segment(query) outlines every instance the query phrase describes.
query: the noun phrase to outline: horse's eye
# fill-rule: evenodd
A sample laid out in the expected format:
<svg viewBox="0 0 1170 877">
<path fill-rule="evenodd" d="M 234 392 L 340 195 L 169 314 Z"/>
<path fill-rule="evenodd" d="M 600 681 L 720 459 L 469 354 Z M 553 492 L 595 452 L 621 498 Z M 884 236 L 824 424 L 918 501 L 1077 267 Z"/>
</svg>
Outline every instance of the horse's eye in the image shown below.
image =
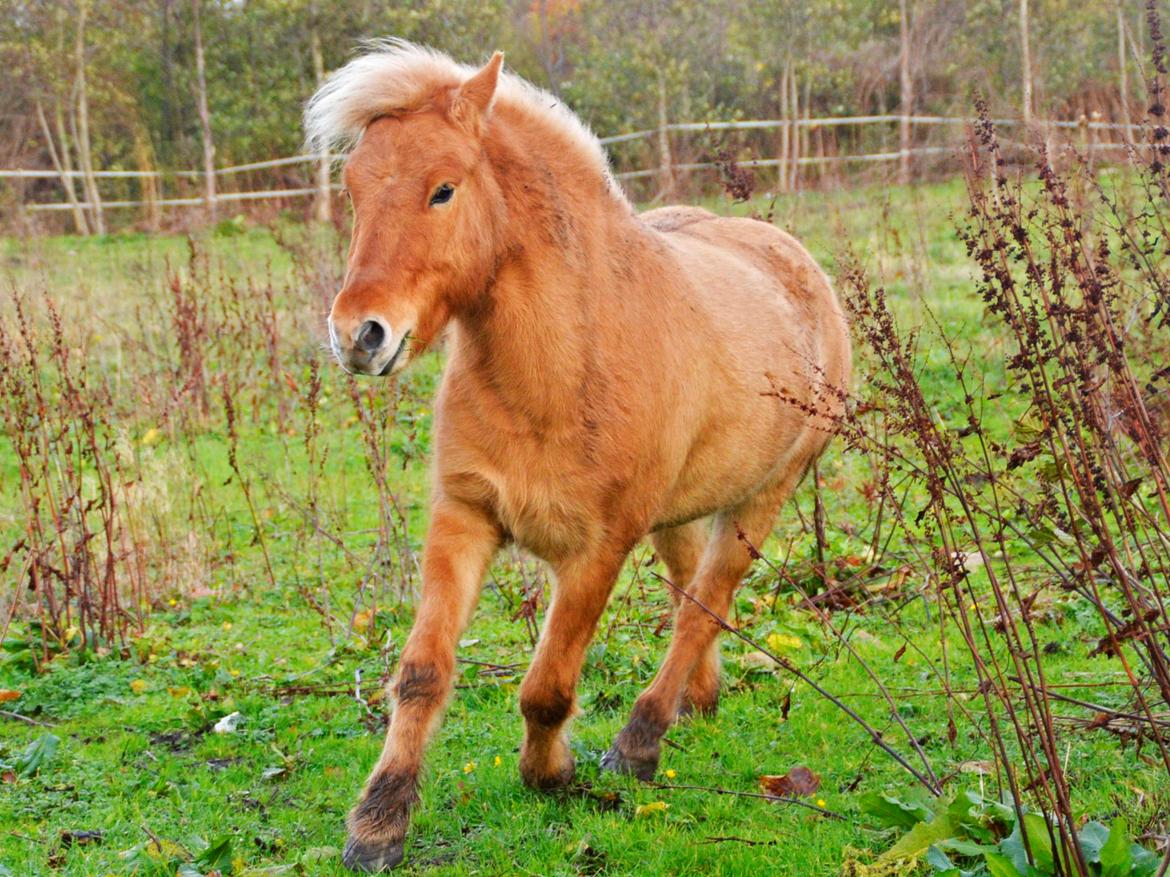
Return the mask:
<svg viewBox="0 0 1170 877">
<path fill-rule="evenodd" d="M 432 195 L 429 202 L 429 206 L 434 206 L 444 204 L 450 201 L 454 193 L 454 187 L 450 184 L 444 183 L 437 188 Z"/>
</svg>

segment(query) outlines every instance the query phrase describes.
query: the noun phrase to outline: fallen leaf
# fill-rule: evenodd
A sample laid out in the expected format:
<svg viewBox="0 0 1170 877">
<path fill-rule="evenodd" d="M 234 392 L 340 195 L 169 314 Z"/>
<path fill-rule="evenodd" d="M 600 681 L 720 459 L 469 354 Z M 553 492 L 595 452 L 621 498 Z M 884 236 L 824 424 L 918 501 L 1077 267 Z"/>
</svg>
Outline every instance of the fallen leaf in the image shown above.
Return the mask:
<svg viewBox="0 0 1170 877">
<path fill-rule="evenodd" d="M 775 632 L 768 635 L 766 641 L 769 648 L 774 651 L 797 650 L 803 648 L 804 642 L 797 637 L 792 635 Z"/>
<path fill-rule="evenodd" d="M 806 767 L 802 766 L 792 767 L 784 776 L 768 775 L 762 775 L 759 779 L 760 788 L 765 794 L 777 797 L 799 797 L 810 796 L 820 789 L 821 781 L 819 776 Z"/>
<path fill-rule="evenodd" d="M 128 685 L 135 694 L 142 694 L 148 689 L 148 683 L 142 679 L 134 679 Z"/>
<path fill-rule="evenodd" d="M 353 627 L 356 632 L 367 632 L 373 619 L 374 614 L 373 610 L 367 609 L 355 614 L 353 622 Z"/>
<path fill-rule="evenodd" d="M 0 703 L 15 700 L 21 696 L 21 692 L 16 690 L 0 689 Z"/>
<path fill-rule="evenodd" d="M 635 812 L 635 817 L 641 817 L 665 811 L 669 808 L 668 804 L 662 801 L 656 801 L 646 804 L 637 806 Z"/>
<path fill-rule="evenodd" d="M 959 771 L 963 773 L 986 775 L 994 774 L 994 766 L 992 762 L 988 761 L 964 761 L 959 766 Z"/>
</svg>

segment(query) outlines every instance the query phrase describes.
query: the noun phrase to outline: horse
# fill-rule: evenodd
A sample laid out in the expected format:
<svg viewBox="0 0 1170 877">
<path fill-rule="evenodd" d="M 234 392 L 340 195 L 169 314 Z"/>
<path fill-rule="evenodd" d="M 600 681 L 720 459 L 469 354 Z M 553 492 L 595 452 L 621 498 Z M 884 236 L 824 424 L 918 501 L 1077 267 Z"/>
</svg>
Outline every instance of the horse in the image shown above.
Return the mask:
<svg viewBox="0 0 1170 877">
<path fill-rule="evenodd" d="M 518 700 L 525 727 L 519 758 L 520 778 L 538 791 L 565 787 L 575 774 L 567 733 L 586 650 L 628 553 L 647 534 L 666 568 L 675 604 L 673 634 L 663 662 L 600 765 L 647 780 L 656 772 L 662 735 L 681 714 L 715 712 L 719 693 L 718 622 L 776 516 L 832 435 L 824 422 L 842 411 L 852 362 L 846 321 L 826 275 L 797 240 L 766 222 L 676 205 L 639 214 L 614 179 L 601 144 L 563 103 L 507 71 L 498 52 L 481 68 L 466 67 L 435 51 L 397 40 L 378 43 L 328 77 L 305 107 L 307 142 L 314 152 L 348 151 L 342 172 L 354 219 L 345 275 L 328 317 L 329 340 L 339 364 L 354 375 L 396 376 L 443 335 L 447 359 L 434 407 L 432 492 L 417 612 L 389 693 L 394 705 L 381 755 L 348 819 L 344 863 L 353 870 L 374 871 L 399 865 L 426 745 L 453 689 L 454 653 L 496 551 L 511 542 L 548 563 L 555 575 L 550 604 Z"/>
</svg>

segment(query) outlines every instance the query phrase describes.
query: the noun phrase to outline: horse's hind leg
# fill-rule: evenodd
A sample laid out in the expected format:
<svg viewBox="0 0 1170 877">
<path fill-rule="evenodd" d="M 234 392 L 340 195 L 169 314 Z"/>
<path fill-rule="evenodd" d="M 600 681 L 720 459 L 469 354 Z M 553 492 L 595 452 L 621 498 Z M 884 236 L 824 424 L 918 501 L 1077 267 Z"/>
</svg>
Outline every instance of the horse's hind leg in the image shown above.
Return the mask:
<svg viewBox="0 0 1170 877">
<path fill-rule="evenodd" d="M 726 619 L 734 590 L 752 562 L 748 548 L 738 536 L 740 529 L 753 546 L 761 544 L 768 534 L 779 508 L 800 478 L 789 477 L 758 494 L 737 508 L 718 513 L 714 520 L 710 539 L 692 583 L 678 610 L 674 633 L 667 655 L 654 680 L 637 700 L 628 721 L 602 760 L 602 767 L 616 772 L 631 773 L 644 780 L 651 780 L 657 768 L 661 738 L 675 718 L 687 686 L 700 662 L 706 659 L 721 628 L 710 613 Z"/>
<path fill-rule="evenodd" d="M 554 595 L 534 658 L 520 689 L 520 709 L 525 721 L 525 734 L 520 753 L 520 773 L 526 784 L 536 789 L 550 789 L 564 786 L 573 779 L 575 768 L 565 728 L 575 709 L 577 683 L 587 648 L 628 550 L 628 546 L 605 548 L 596 555 L 557 565 Z"/>
<path fill-rule="evenodd" d="M 702 519 L 656 532 L 651 537 L 656 552 L 666 566 L 670 584 L 667 586 L 676 612 L 683 600 L 682 593 L 691 587 L 705 548 L 710 539 L 711 519 Z M 699 659 L 687 684 L 679 710 L 679 716 L 694 713 L 713 716 L 718 704 L 720 662 L 717 639 L 713 639 L 705 654 Z"/>
</svg>

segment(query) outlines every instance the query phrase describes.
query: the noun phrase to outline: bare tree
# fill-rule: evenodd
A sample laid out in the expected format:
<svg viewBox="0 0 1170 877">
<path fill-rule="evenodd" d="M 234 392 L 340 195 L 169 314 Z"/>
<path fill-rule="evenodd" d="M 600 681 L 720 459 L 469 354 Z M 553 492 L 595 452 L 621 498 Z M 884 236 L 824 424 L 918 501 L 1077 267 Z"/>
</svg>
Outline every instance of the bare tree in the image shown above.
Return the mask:
<svg viewBox="0 0 1170 877">
<path fill-rule="evenodd" d="M 327 223 L 331 221 L 331 196 L 330 192 L 331 170 L 329 156 L 327 150 L 319 156 L 316 165 L 316 192 L 313 211 L 314 219 Z M 315 22 L 310 33 L 310 48 L 314 73 L 317 86 L 321 85 L 324 80 L 324 66 L 320 38 Z"/>
<path fill-rule="evenodd" d="M 89 110 L 86 68 L 85 36 L 89 5 L 88 0 L 79 0 L 75 33 L 76 97 L 76 110 L 75 139 L 80 167 L 90 211 L 92 230 L 103 236 L 106 231 L 103 208 L 93 167 L 90 137 Z"/>
<path fill-rule="evenodd" d="M 1019 28 L 1021 44 L 1022 88 L 1022 118 L 1025 126 L 1031 126 L 1033 114 L 1033 78 L 1031 58 L 1029 14 L 1029 0 L 1019 0 Z"/>
<path fill-rule="evenodd" d="M 539 0 L 537 5 L 539 32 L 538 55 L 547 77 L 549 85 L 549 89 L 555 96 L 560 97 L 560 69 L 562 65 L 561 52 L 556 40 L 550 30 L 550 25 L 548 11 L 548 0 Z"/>
<path fill-rule="evenodd" d="M 780 103 L 779 110 L 782 123 L 779 130 L 778 183 L 778 192 L 788 192 L 789 184 L 788 164 L 791 152 L 791 141 L 794 130 L 790 120 L 789 104 L 790 100 L 789 80 L 792 65 L 791 57 L 787 57 L 780 78 Z"/>
<path fill-rule="evenodd" d="M 667 200 L 673 193 L 674 187 L 673 164 L 669 140 L 666 87 L 665 73 L 660 68 L 657 73 L 659 173 L 659 191 L 655 197 L 654 201 Z"/>
<path fill-rule="evenodd" d="M 911 156 L 912 128 L 911 117 L 913 113 L 914 95 L 914 82 L 911 65 L 911 27 L 909 17 L 908 0 L 899 0 L 900 22 L 900 51 L 899 64 L 901 100 L 901 114 L 899 124 L 900 155 L 899 160 L 899 182 L 904 185 L 911 181 Z"/>
<path fill-rule="evenodd" d="M 194 19 L 194 35 L 195 45 L 197 104 L 202 136 L 205 189 L 205 200 L 208 216 L 213 222 L 216 217 L 216 183 L 214 159 L 215 150 L 211 127 L 210 113 L 208 108 L 204 53 L 201 29 L 200 0 L 192 0 Z"/>
<path fill-rule="evenodd" d="M 74 182 L 74 172 L 70 155 L 70 148 L 60 111 L 59 104 L 55 115 L 57 123 L 57 141 L 51 129 L 41 102 L 38 98 L 35 103 L 37 118 L 54 168 L 60 176 L 63 189 L 70 207 L 77 234 L 86 235 L 90 233 L 89 225 L 84 212 L 77 198 Z"/>
<path fill-rule="evenodd" d="M 1128 72 L 1126 42 L 1126 29 L 1123 6 L 1123 0 L 1117 0 L 1116 7 L 1117 33 L 1117 46 L 1119 70 L 1119 96 L 1121 108 L 1122 122 L 1124 126 L 1125 137 L 1127 141 L 1132 140 L 1131 123 L 1128 89 Z"/>
<path fill-rule="evenodd" d="M 789 170 L 788 190 L 797 191 L 799 184 L 799 165 L 801 153 L 801 129 L 799 122 L 801 115 L 800 97 L 798 83 L 798 76 L 794 65 L 789 77 L 790 93 L 790 105 L 792 124 L 792 133 L 790 141 L 791 151 Z"/>
</svg>

